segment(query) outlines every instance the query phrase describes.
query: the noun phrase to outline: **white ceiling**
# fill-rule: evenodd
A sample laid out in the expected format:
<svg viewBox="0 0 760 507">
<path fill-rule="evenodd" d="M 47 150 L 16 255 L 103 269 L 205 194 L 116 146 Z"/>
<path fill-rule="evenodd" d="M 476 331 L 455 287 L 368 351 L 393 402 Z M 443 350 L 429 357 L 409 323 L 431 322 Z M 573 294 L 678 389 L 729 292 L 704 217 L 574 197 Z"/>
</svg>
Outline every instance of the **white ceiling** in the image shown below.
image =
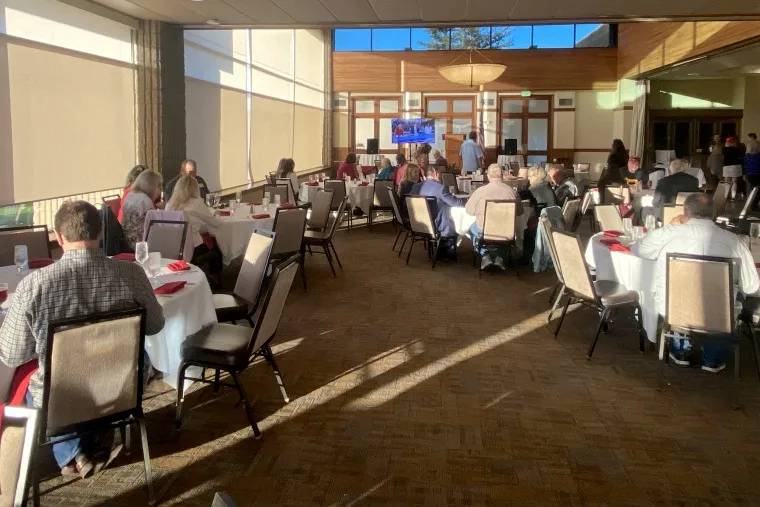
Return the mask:
<svg viewBox="0 0 760 507">
<path fill-rule="evenodd" d="M 136 18 L 154 19 L 187 25 L 201 25 L 214 18 L 224 25 L 297 26 L 340 26 L 410 24 L 496 24 L 508 22 L 631 20 L 655 19 L 760 19 L 760 3 L 756 0 L 690 0 L 686 1 L 666 0 L 201 0 L 91 0 Z"/>
<path fill-rule="evenodd" d="M 760 45 L 755 45 L 750 47 L 739 49 L 723 54 L 699 60 L 693 63 L 683 64 L 649 77 L 653 79 L 662 80 L 722 79 L 749 76 L 760 77 Z"/>
</svg>

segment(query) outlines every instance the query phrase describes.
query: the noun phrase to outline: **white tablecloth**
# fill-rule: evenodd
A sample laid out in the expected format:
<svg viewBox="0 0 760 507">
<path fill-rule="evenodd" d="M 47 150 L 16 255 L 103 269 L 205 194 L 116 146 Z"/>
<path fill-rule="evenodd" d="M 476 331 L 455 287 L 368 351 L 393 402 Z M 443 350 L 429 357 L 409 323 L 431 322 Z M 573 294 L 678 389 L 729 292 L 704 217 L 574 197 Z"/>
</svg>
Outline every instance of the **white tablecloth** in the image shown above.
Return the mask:
<svg viewBox="0 0 760 507">
<path fill-rule="evenodd" d="M 654 343 L 657 341 L 657 329 L 658 313 L 655 298 L 655 261 L 638 257 L 634 255 L 620 252 L 613 252 L 600 241 L 604 237 L 604 233 L 597 233 L 590 239 L 585 252 L 585 259 L 587 264 L 596 270 L 597 280 L 610 280 L 619 282 L 627 288 L 639 292 L 644 328 L 650 341 Z"/>
<path fill-rule="evenodd" d="M 384 155 L 376 154 L 378 155 L 359 154 L 359 164 L 363 166 L 374 166 L 376 161 L 381 161 Z"/>
<path fill-rule="evenodd" d="M 657 186 L 660 180 L 666 176 L 666 170 L 655 170 L 650 173 L 648 177 L 650 189 L 656 189 Z"/>
<path fill-rule="evenodd" d="M 497 162 L 500 166 L 504 167 L 508 167 L 510 162 L 517 162 L 521 168 L 525 166 L 524 157 L 521 155 L 499 155 L 497 158 Z"/>
<path fill-rule="evenodd" d="M 464 194 L 471 194 L 472 190 L 471 186 L 472 180 L 482 182 L 484 177 L 476 175 L 468 178 L 457 177 L 457 185 L 460 192 Z"/>
<path fill-rule="evenodd" d="M 324 185 L 321 181 L 318 186 L 307 185 L 305 182 L 300 184 L 298 200 L 303 203 L 308 203 L 312 202 L 315 195 L 320 188 L 324 188 Z"/>
<path fill-rule="evenodd" d="M 224 264 L 229 265 L 231 261 L 244 253 L 251 235 L 255 229 L 273 230 L 275 210 L 273 204 L 268 211 L 261 206 L 254 206 L 254 214 L 266 213 L 270 213 L 270 218 L 260 219 L 251 219 L 249 213 L 241 217 L 238 213 L 235 217 L 217 217 L 223 222 L 221 226 L 213 230 L 218 245 L 223 255 Z"/>
<path fill-rule="evenodd" d="M 697 178 L 699 182 L 699 186 L 701 187 L 705 185 L 706 181 L 703 170 L 701 168 L 691 167 L 685 170 L 686 173 L 691 175 Z"/>
<path fill-rule="evenodd" d="M 366 214 L 369 215 L 370 206 L 373 202 L 374 190 L 374 184 L 369 184 L 365 186 L 361 186 L 354 182 L 350 182 L 346 187 L 348 198 L 352 209 L 357 206 Z"/>
</svg>

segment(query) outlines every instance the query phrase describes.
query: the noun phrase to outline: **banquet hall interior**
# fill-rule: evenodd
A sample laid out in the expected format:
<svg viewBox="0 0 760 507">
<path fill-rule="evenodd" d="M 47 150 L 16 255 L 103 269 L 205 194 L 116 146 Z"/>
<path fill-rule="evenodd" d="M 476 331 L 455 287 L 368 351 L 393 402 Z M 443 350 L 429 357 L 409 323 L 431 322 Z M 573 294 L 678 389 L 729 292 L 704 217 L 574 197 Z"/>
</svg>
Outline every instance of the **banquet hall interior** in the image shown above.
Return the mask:
<svg viewBox="0 0 760 507">
<path fill-rule="evenodd" d="M 0 505 L 360 506 L 381 505 L 755 505 L 760 497 L 760 269 L 760 145 L 760 4 L 749 0 L 672 2 L 605 0 L 0 0 Z M 78 241 L 125 282 L 98 283 L 93 266 L 66 272 Z M 101 303 L 135 288 L 136 308 L 77 312 L 77 297 Z M 61 462 L 56 446 L 76 434 L 100 443 Z M 88 240 L 66 219 L 98 211 Z"/>
</svg>

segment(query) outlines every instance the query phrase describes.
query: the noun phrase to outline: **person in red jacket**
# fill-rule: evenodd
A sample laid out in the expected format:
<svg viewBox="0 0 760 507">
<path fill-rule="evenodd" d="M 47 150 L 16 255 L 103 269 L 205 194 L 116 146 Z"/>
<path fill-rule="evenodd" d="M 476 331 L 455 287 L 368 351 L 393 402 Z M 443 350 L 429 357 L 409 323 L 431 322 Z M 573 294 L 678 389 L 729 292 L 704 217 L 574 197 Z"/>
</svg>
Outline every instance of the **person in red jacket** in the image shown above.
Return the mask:
<svg viewBox="0 0 760 507">
<path fill-rule="evenodd" d="M 337 179 L 344 180 L 347 174 L 351 180 L 356 179 L 356 167 L 357 159 L 355 153 L 349 153 L 344 161 L 339 168 L 337 174 Z"/>
</svg>

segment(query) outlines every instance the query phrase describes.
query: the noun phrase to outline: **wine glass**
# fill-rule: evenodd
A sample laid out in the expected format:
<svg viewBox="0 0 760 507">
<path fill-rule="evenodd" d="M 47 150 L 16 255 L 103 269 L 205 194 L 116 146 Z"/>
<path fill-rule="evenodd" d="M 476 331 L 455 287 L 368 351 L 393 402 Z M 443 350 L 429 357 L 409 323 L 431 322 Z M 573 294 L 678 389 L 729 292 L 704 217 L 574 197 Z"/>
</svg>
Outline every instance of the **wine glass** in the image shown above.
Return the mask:
<svg viewBox="0 0 760 507">
<path fill-rule="evenodd" d="M 147 261 L 149 257 L 149 247 L 147 242 L 142 241 L 136 243 L 135 252 L 135 259 L 140 265 L 144 266 Z"/>
<path fill-rule="evenodd" d="M 648 234 L 654 231 L 656 227 L 657 222 L 656 217 L 655 215 L 648 215 L 646 218 L 645 222 L 645 226 L 647 230 Z"/>
<path fill-rule="evenodd" d="M 274 194 L 273 197 L 274 205 L 277 207 L 279 207 L 281 203 L 281 199 L 280 194 Z"/>
<path fill-rule="evenodd" d="M 210 193 L 206 195 L 206 204 L 209 208 L 213 208 L 214 206 L 214 198 L 213 194 Z"/>
<path fill-rule="evenodd" d="M 633 232 L 633 222 L 631 218 L 623 218 L 622 222 L 623 224 L 623 231 L 626 237 L 631 238 L 632 238 Z"/>
<path fill-rule="evenodd" d="M 161 252 L 150 252 L 148 258 L 148 270 L 150 274 L 152 283 L 155 283 L 156 276 L 160 273 L 161 269 Z"/>
<path fill-rule="evenodd" d="M 237 191 L 236 194 L 236 199 L 237 203 L 240 203 L 242 200 L 242 191 Z"/>
<path fill-rule="evenodd" d="M 750 226 L 750 230 L 749 234 L 751 239 L 750 242 L 750 246 L 752 246 L 760 236 L 760 223 L 752 223 Z"/>
<path fill-rule="evenodd" d="M 28 270 L 28 250 L 27 245 L 16 245 L 14 248 L 14 262 L 16 266 L 19 273 Z"/>
</svg>

